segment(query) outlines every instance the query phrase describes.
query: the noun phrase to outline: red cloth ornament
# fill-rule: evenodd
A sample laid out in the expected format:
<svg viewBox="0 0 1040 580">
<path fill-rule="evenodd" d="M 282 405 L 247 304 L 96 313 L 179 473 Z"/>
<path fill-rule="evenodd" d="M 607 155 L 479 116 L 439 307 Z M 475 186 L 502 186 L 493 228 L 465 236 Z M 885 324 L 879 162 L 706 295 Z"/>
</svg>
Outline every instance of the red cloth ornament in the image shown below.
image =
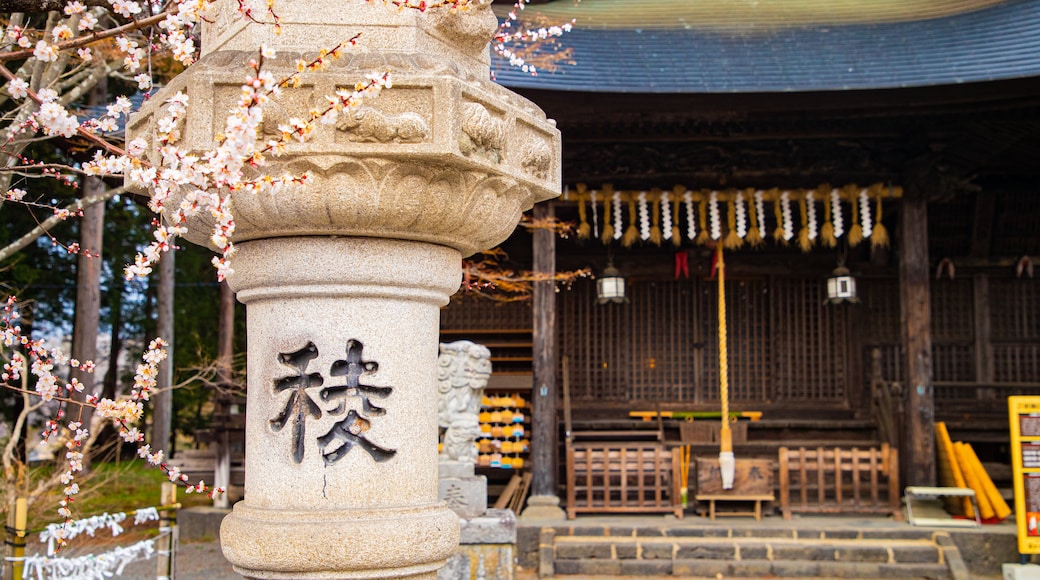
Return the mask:
<svg viewBox="0 0 1040 580">
<path fill-rule="evenodd" d="M 674 257 L 674 276 L 676 280 L 680 279 L 680 275 L 684 276 L 687 279 L 689 279 L 689 262 L 688 253 L 686 250 L 676 251 Z"/>
</svg>

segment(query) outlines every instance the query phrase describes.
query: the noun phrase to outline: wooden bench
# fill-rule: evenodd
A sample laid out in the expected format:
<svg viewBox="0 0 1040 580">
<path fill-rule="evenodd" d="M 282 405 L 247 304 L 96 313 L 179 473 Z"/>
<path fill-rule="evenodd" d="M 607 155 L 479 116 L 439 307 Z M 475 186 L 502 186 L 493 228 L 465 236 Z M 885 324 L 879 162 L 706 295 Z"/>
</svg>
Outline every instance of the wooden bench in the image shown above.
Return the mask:
<svg viewBox="0 0 1040 580">
<path fill-rule="evenodd" d="M 913 526 L 972 527 L 981 527 L 981 523 L 975 491 L 970 488 L 946 487 L 908 486 L 904 492 L 908 523 Z M 968 498 L 973 508 L 974 520 L 949 518 L 931 518 L 913 517 L 913 500 L 918 499 L 937 499 L 943 497 L 957 497 Z"/>
<path fill-rule="evenodd" d="M 679 464 L 679 449 L 670 449 L 657 442 L 582 441 L 568 443 L 566 451 L 567 497 L 567 517 L 572 520 L 578 512 L 619 513 L 672 513 L 679 518 L 683 516 L 677 471 Z"/>
<path fill-rule="evenodd" d="M 903 520 L 900 500 L 897 451 L 884 444 L 879 448 L 808 448 L 789 449 L 782 446 L 779 451 L 780 501 L 784 519 L 790 519 L 792 512 L 811 513 L 890 513 L 898 522 Z"/>
<path fill-rule="evenodd" d="M 753 516 L 756 521 L 760 521 L 762 513 L 762 502 L 766 501 L 770 502 L 775 500 L 774 494 L 747 495 L 719 494 L 697 494 L 695 497 L 698 502 L 708 501 L 709 505 L 709 518 L 714 521 L 717 516 Z M 726 502 L 750 502 L 754 504 L 754 511 L 716 511 L 716 503 L 721 501 Z"/>
</svg>

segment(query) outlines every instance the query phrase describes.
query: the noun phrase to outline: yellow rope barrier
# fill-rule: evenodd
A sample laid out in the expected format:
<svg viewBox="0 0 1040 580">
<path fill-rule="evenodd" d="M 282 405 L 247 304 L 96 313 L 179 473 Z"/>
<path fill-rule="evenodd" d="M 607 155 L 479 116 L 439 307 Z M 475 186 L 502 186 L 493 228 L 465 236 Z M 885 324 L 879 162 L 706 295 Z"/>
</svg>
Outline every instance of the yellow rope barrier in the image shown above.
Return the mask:
<svg viewBox="0 0 1040 580">
<path fill-rule="evenodd" d="M 725 279 L 725 268 L 722 245 L 718 244 L 716 248 L 717 262 L 718 296 L 718 326 L 720 381 L 720 397 L 721 401 L 722 423 L 721 451 L 732 451 L 732 443 L 729 422 L 728 375 L 727 324 L 726 320 Z"/>
<path fill-rule="evenodd" d="M 720 448 L 720 471 L 722 476 L 724 489 L 732 488 L 733 472 L 732 433 L 729 424 L 727 331 L 725 291 L 725 268 L 722 243 L 716 245 L 716 262 L 718 285 L 718 327 L 721 413 Z"/>
</svg>

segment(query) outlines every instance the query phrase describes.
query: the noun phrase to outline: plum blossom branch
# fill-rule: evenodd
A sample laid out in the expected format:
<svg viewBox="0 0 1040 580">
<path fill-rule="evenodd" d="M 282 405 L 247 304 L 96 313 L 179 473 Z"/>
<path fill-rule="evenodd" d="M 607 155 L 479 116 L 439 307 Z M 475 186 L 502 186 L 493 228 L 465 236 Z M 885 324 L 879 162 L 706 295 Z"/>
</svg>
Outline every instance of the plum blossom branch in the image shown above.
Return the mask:
<svg viewBox="0 0 1040 580">
<path fill-rule="evenodd" d="M 188 478 L 175 467 L 165 464 L 162 451 L 152 452 L 148 445 L 141 445 L 145 437 L 136 426 L 143 415 L 144 405 L 155 388 L 158 366 L 167 357 L 166 342 L 158 337 L 152 341 L 137 368 L 132 389 L 126 398 L 116 400 L 88 394 L 81 400 L 76 398 L 76 394 L 83 394 L 84 386 L 75 378 L 65 382 L 55 375 L 55 365 L 66 365 L 87 372 L 94 372 L 94 362 L 69 359 L 57 349 L 49 348 L 40 341 L 24 336 L 18 320 L 17 298 L 12 296 L 7 299 L 0 317 L 0 336 L 5 347 L 19 346 L 22 350 L 13 352 L 0 373 L 0 381 L 9 389 L 18 392 L 28 391 L 8 384 L 22 380 L 26 367 L 37 380 L 33 393 L 45 402 L 56 401 L 58 405 L 52 418 L 46 422 L 42 436 L 46 440 L 66 429 L 69 435 L 65 445 L 65 468 L 59 477 L 63 495 L 57 513 L 64 518 L 62 529 L 55 531 L 54 538 L 61 546 L 68 542 L 64 533 L 73 517 L 72 507 L 80 490 L 75 476 L 84 469 L 84 444 L 103 422 L 107 421 L 114 425 L 124 441 L 138 445 L 138 454 L 151 464 L 160 467 L 171 481 L 185 485 L 193 492 L 223 493 L 221 488 L 210 489 L 201 481 L 193 486 L 187 483 Z M 89 426 L 76 419 L 62 425 L 68 405 L 94 408 L 97 425 Z"/>
</svg>

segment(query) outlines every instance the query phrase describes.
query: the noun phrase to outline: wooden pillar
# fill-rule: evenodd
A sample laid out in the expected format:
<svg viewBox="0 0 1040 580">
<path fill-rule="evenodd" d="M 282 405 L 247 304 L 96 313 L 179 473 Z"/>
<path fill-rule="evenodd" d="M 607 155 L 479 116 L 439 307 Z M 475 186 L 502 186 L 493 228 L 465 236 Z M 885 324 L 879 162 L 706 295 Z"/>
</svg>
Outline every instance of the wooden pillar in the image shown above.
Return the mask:
<svg viewBox="0 0 1040 580">
<path fill-rule="evenodd" d="M 936 470 L 934 436 L 934 401 L 930 315 L 927 201 L 920 187 L 908 187 L 904 196 L 900 213 L 899 268 L 901 319 L 907 407 L 905 434 L 901 455 L 905 458 L 906 472 L 905 485 L 935 486 L 936 482 Z"/>
<path fill-rule="evenodd" d="M 555 337 L 555 284 L 551 279 L 555 271 L 555 234 L 551 229 L 534 229 L 533 238 L 533 268 L 536 273 L 549 279 L 533 283 L 533 364 L 534 380 L 532 396 L 533 401 L 531 467 L 532 475 L 532 496 L 557 496 L 557 465 L 555 460 L 558 442 L 556 369 L 557 365 Z M 550 202 L 536 205 L 533 210 L 534 220 L 538 221 L 554 217 L 554 208 Z"/>
<path fill-rule="evenodd" d="M 974 341 L 976 373 L 976 381 L 989 386 L 994 380 L 991 321 L 990 312 L 990 294 L 989 277 L 985 274 L 976 274 L 973 279 Z"/>
</svg>

